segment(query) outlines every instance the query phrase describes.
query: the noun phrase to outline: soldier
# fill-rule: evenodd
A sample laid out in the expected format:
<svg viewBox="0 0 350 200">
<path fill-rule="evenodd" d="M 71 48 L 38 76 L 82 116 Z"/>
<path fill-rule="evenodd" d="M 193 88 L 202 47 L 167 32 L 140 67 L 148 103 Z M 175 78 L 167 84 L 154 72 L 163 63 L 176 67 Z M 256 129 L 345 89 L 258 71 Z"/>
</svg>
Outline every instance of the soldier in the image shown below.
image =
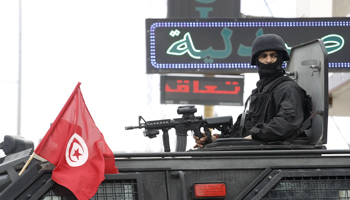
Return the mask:
<svg viewBox="0 0 350 200">
<path fill-rule="evenodd" d="M 257 88 L 253 90 L 246 102 L 244 111 L 237 119 L 229 135 L 222 135 L 216 134 L 212 135 L 212 139 L 228 137 L 240 137 L 267 142 L 278 141 L 284 141 L 296 135 L 298 130 L 301 126 L 306 117 L 304 113 L 307 96 L 305 90 L 300 87 L 297 83 L 288 77 L 283 75 L 286 73 L 282 67 L 283 62 L 290 59 L 286 48 L 285 43 L 281 37 L 275 34 L 266 34 L 256 38 L 253 42 L 252 47 L 251 64 L 257 66 L 260 79 L 257 83 Z M 194 135 L 196 143 L 195 147 L 201 147 L 208 142 L 208 138 L 204 137 L 200 139 Z"/>
</svg>

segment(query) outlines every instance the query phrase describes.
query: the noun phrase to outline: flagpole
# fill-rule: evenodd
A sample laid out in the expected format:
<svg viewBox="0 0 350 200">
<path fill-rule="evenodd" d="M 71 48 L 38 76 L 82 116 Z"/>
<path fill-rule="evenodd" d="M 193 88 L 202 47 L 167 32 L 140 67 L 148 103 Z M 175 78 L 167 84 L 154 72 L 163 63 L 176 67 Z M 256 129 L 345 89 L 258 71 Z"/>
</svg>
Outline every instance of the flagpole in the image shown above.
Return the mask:
<svg viewBox="0 0 350 200">
<path fill-rule="evenodd" d="M 19 174 L 19 176 L 23 173 L 30 163 L 36 154 L 33 152 L 32 154 L 25 164 L 21 170 Z"/>
<path fill-rule="evenodd" d="M 22 63 L 21 59 L 22 55 L 22 9 L 21 0 L 19 0 L 19 51 L 18 76 L 18 107 L 17 126 L 17 135 L 21 135 L 21 95 L 22 97 L 21 93 L 22 75 Z"/>
</svg>

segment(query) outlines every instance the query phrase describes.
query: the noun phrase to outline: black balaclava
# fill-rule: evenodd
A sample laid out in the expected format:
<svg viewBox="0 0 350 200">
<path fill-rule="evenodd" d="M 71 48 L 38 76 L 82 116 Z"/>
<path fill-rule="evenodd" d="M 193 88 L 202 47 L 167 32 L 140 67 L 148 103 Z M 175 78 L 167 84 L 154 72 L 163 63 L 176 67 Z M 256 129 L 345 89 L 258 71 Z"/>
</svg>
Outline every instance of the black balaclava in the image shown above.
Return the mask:
<svg viewBox="0 0 350 200">
<path fill-rule="evenodd" d="M 266 84 L 275 79 L 284 75 L 284 70 L 282 69 L 282 65 L 283 61 L 282 60 L 282 56 L 280 52 L 277 52 L 277 58 L 276 62 L 269 64 L 264 64 L 260 62 L 259 61 L 257 57 L 256 62 L 258 67 L 258 71 L 260 78 L 260 79 L 257 83 L 257 87 L 260 92 Z"/>
</svg>

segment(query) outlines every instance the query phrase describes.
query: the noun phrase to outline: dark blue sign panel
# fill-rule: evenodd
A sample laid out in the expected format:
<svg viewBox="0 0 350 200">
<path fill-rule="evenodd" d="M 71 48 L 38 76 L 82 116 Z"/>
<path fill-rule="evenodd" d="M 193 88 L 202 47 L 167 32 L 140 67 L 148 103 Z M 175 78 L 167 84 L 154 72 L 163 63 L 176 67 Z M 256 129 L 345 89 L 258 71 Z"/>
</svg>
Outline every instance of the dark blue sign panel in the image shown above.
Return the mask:
<svg viewBox="0 0 350 200">
<path fill-rule="evenodd" d="M 251 44 L 254 39 L 259 36 L 265 34 L 274 33 L 279 35 L 285 40 L 287 49 L 290 51 L 292 47 L 317 38 L 322 39 L 326 47 L 329 57 L 329 72 L 344 71 L 350 71 L 350 56 L 348 56 L 350 51 L 350 18 L 295 18 L 291 19 L 281 18 L 270 18 L 268 19 L 177 19 L 146 19 L 147 39 L 147 73 L 190 73 L 213 74 L 234 74 L 250 72 L 257 72 L 256 67 L 250 65 Z"/>
<path fill-rule="evenodd" d="M 243 106 L 244 76 L 236 76 L 228 78 L 226 77 L 198 77 L 176 76 L 161 76 L 161 104 L 192 104 L 215 105 L 226 105 Z"/>
</svg>

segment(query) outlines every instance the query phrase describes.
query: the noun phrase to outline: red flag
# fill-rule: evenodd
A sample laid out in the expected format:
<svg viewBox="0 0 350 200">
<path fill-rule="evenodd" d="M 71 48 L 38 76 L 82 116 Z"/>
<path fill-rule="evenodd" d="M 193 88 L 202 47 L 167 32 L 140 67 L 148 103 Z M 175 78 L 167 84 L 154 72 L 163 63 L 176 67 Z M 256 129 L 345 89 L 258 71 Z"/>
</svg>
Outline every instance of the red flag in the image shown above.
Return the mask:
<svg viewBox="0 0 350 200">
<path fill-rule="evenodd" d="M 56 119 L 34 152 L 47 160 L 56 166 L 52 173 L 52 179 L 57 183 L 71 190 L 78 199 L 89 199 L 97 192 L 99 184 L 105 179 L 104 174 L 114 174 L 119 173 L 115 165 L 114 155 L 106 143 L 102 134 L 95 124 L 85 104 L 80 88 L 80 83 L 78 83 L 75 89 Z"/>
</svg>

